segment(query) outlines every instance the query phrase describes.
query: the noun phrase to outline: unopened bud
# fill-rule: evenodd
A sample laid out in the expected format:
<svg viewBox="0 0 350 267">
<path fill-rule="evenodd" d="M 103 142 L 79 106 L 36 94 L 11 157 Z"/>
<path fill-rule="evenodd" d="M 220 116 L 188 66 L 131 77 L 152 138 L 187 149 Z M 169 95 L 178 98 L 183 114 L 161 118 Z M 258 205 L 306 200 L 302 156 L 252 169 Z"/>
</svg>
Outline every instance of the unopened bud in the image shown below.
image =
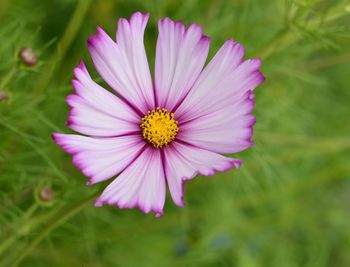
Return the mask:
<svg viewBox="0 0 350 267">
<path fill-rule="evenodd" d="M 54 192 L 52 188 L 52 187 L 46 185 L 44 186 L 40 186 L 36 188 L 35 193 L 35 198 L 39 204 L 40 204 L 44 206 L 51 206 L 54 202 Z"/>
<path fill-rule="evenodd" d="M 5 102 L 7 102 L 9 100 L 9 96 L 7 92 L 3 91 L 0 91 L 0 103 Z"/>
<path fill-rule="evenodd" d="M 40 198 L 44 201 L 51 201 L 53 199 L 54 195 L 52 188 L 48 186 L 45 186 L 40 189 Z"/>
<path fill-rule="evenodd" d="M 23 64 L 27 65 L 28 66 L 33 66 L 37 64 L 37 56 L 33 49 L 31 48 L 22 48 L 19 53 L 19 58 Z"/>
</svg>

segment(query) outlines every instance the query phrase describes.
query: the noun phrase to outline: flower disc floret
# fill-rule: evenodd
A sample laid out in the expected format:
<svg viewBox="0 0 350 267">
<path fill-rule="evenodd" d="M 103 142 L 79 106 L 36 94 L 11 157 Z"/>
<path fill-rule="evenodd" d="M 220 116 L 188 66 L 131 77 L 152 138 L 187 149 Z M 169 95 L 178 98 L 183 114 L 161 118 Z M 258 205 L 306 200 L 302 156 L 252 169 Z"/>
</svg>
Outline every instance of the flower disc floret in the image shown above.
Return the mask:
<svg viewBox="0 0 350 267">
<path fill-rule="evenodd" d="M 152 110 L 147 113 L 142 119 L 140 126 L 142 130 L 142 135 L 145 140 L 156 148 L 161 148 L 167 145 L 172 142 L 175 138 L 179 130 L 178 123 L 174 118 L 174 114 L 167 111 L 167 109 L 163 108 L 162 109 L 158 107 L 156 110 Z"/>
</svg>

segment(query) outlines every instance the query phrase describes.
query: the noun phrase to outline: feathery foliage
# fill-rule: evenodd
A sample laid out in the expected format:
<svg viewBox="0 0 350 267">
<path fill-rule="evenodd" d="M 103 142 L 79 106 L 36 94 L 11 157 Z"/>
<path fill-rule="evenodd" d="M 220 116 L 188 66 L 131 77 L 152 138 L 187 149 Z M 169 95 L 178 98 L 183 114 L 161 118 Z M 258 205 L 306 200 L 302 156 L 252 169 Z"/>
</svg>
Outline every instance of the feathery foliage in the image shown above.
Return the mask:
<svg viewBox="0 0 350 267">
<path fill-rule="evenodd" d="M 139 0 L 57 0 L 47 1 L 25 0 L 0 0 L 0 266 L 49 266 L 53 267 L 72 266 L 100 267 L 105 266 L 188 266 L 295 267 L 350 266 L 350 137 L 350 87 L 350 1 L 304 0 L 229 0 L 206 1 L 192 0 L 145 1 Z M 151 66 L 153 70 L 158 18 L 166 16 L 189 23 L 195 22 L 202 25 L 206 34 L 211 37 L 211 57 L 226 39 L 232 38 L 245 45 L 247 57 L 261 57 L 267 81 L 256 90 L 256 107 L 255 146 L 239 155 L 245 161 L 241 169 L 209 177 L 198 177 L 187 184 L 185 199 L 187 206 L 182 208 L 175 207 L 168 198 L 164 216 L 157 220 L 136 210 L 121 210 L 111 207 L 93 208 L 93 200 L 107 183 L 85 187 L 86 178 L 72 165 L 70 156 L 62 152 L 51 140 L 50 135 L 53 131 L 70 132 L 64 125 L 68 111 L 64 98 L 73 90 L 70 84 L 73 67 L 83 58 L 90 70 L 94 70 L 86 46 L 86 38 L 94 33 L 96 25 L 100 25 L 114 37 L 117 17 L 129 17 L 134 11 L 151 12 L 151 17 L 145 36 L 145 43 Z M 22 47 L 31 47 L 37 55 L 38 63 L 34 66 L 25 66 L 17 57 Z"/>
</svg>

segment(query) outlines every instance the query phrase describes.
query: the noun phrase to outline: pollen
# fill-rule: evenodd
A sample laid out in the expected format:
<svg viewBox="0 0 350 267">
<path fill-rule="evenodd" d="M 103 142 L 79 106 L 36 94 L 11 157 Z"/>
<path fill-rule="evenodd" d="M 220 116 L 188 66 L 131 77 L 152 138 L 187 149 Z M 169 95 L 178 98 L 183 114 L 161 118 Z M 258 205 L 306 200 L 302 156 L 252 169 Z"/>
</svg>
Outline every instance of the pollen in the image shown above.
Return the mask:
<svg viewBox="0 0 350 267">
<path fill-rule="evenodd" d="M 161 148 L 167 145 L 172 142 L 175 138 L 179 130 L 178 123 L 174 117 L 174 113 L 167 112 L 167 109 L 162 108 L 162 109 L 158 107 L 154 110 L 148 111 L 147 115 L 145 115 L 142 119 L 140 126 L 142 130 L 142 135 L 145 140 L 156 148 Z"/>
</svg>

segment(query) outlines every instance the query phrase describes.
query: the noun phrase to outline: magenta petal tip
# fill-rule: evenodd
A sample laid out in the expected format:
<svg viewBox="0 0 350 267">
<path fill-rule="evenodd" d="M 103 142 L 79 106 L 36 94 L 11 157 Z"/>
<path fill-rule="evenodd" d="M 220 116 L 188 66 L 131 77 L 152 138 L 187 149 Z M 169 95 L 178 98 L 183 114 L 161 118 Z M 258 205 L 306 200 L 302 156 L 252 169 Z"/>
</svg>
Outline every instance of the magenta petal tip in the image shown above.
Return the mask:
<svg viewBox="0 0 350 267">
<path fill-rule="evenodd" d="M 94 206 L 97 207 L 102 207 L 103 205 L 103 201 L 101 201 L 98 197 L 95 201 Z"/>
</svg>

